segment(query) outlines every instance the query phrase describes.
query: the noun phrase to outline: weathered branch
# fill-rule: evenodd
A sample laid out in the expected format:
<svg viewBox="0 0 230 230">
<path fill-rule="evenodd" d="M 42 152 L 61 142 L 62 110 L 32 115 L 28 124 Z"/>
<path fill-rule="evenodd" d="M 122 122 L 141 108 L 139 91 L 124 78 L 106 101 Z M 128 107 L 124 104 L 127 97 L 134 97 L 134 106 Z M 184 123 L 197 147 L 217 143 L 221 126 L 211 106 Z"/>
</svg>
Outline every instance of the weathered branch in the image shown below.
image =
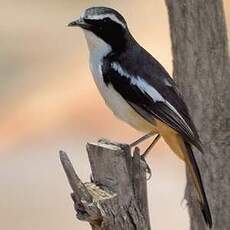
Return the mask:
<svg viewBox="0 0 230 230">
<path fill-rule="evenodd" d="M 146 163 L 141 159 L 138 148 L 135 149 L 133 156 L 128 145 L 113 143 L 106 141 L 99 141 L 101 142 L 87 144 L 87 150 L 92 172 L 93 183 L 83 183 L 75 172 L 71 163 L 66 153 L 60 151 L 60 158 L 70 185 L 73 191 L 71 195 L 74 202 L 75 209 L 77 213 L 77 218 L 89 222 L 93 230 L 150 230 L 150 224 L 148 210 L 146 175 Z"/>
<path fill-rule="evenodd" d="M 165 0 L 168 10 L 172 44 L 174 71 L 174 76 L 193 117 L 199 132 L 204 148 L 205 153 L 203 156 L 195 150 L 195 154 L 202 176 L 213 219 L 213 230 L 229 229 L 230 223 L 230 167 L 229 154 L 230 150 L 229 146 L 230 134 L 230 99 L 229 95 L 230 75 L 230 65 L 228 47 L 227 34 L 222 0 Z M 189 175 L 185 195 L 189 205 L 189 211 L 192 230 L 208 229 L 202 217 L 198 211 L 200 205 L 193 198 L 193 188 Z"/>
</svg>

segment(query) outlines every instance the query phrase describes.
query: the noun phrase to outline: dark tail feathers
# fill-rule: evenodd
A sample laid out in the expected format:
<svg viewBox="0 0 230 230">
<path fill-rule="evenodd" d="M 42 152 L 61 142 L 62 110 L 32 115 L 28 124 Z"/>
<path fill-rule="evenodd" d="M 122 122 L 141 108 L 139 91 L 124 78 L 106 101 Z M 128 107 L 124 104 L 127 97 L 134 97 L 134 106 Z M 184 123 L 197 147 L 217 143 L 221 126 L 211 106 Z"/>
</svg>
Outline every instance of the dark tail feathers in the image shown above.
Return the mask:
<svg viewBox="0 0 230 230">
<path fill-rule="evenodd" d="M 210 228 L 212 228 L 212 218 L 208 203 L 203 186 L 203 185 L 199 169 L 194 156 L 193 153 L 191 146 L 189 143 L 185 143 L 186 148 L 187 150 L 187 154 L 188 154 L 185 158 L 188 167 L 194 183 L 198 194 L 199 198 L 200 207 L 206 223 L 209 227 Z"/>
</svg>

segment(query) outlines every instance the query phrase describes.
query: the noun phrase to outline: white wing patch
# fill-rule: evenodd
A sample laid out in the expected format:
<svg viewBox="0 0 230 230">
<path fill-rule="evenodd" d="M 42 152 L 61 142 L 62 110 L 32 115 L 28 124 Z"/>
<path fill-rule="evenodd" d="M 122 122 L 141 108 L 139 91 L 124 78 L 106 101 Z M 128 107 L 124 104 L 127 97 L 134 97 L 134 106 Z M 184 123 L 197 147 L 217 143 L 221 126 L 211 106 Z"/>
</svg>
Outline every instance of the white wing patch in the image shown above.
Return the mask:
<svg viewBox="0 0 230 230">
<path fill-rule="evenodd" d="M 175 107 L 170 104 L 154 87 L 150 85 L 143 79 L 139 76 L 133 76 L 129 75 L 127 71 L 123 69 L 122 68 L 119 63 L 115 62 L 113 62 L 112 64 L 111 62 L 111 67 L 121 75 L 130 79 L 132 84 L 136 86 L 144 93 L 146 93 L 152 98 L 153 102 L 163 102 L 168 105 L 170 109 L 171 109 L 178 115 L 185 125 L 188 130 L 193 134 L 193 132 L 184 119 L 175 108 Z"/>
<path fill-rule="evenodd" d="M 136 77 L 132 76 L 129 75 L 126 70 L 123 70 L 121 66 L 118 63 L 114 62 L 112 64 L 111 62 L 111 67 L 121 75 L 130 79 L 132 84 L 138 87 L 143 93 L 147 93 L 153 100 L 154 101 L 159 101 L 164 102 L 166 101 L 162 96 L 154 87 L 149 85 L 145 80 L 141 79 L 141 77 L 139 76 Z"/>
</svg>

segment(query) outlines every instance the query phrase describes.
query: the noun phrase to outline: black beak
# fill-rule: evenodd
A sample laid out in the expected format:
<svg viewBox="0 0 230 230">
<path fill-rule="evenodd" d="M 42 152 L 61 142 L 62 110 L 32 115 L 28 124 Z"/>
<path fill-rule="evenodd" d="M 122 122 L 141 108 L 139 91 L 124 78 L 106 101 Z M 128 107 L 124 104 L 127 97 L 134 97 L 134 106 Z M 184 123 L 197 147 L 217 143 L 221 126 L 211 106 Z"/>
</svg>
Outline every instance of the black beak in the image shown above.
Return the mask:
<svg viewBox="0 0 230 230">
<path fill-rule="evenodd" d="M 69 23 L 67 26 L 72 27 L 77 27 L 75 26 L 80 27 L 84 29 L 89 29 L 90 28 L 90 24 L 86 23 L 83 18 L 80 18 L 76 20 Z"/>
</svg>

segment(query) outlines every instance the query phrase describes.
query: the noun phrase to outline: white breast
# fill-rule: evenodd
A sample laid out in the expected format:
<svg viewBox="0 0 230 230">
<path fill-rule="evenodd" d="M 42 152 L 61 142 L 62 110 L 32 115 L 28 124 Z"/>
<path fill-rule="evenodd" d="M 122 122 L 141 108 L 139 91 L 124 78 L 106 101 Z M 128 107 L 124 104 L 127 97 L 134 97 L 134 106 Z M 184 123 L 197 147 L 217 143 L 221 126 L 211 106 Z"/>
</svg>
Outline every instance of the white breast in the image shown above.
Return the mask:
<svg viewBox="0 0 230 230">
<path fill-rule="evenodd" d="M 136 129 L 144 132 L 148 132 L 152 130 L 153 126 L 145 120 L 125 101 L 118 92 L 117 93 L 111 85 L 106 86 L 103 80 L 101 66 L 103 58 L 111 51 L 111 47 L 106 43 L 91 32 L 85 30 L 85 34 L 89 49 L 90 55 L 90 68 L 96 84 L 98 89 L 103 97 L 105 102 L 117 117 L 126 122 Z"/>
</svg>

